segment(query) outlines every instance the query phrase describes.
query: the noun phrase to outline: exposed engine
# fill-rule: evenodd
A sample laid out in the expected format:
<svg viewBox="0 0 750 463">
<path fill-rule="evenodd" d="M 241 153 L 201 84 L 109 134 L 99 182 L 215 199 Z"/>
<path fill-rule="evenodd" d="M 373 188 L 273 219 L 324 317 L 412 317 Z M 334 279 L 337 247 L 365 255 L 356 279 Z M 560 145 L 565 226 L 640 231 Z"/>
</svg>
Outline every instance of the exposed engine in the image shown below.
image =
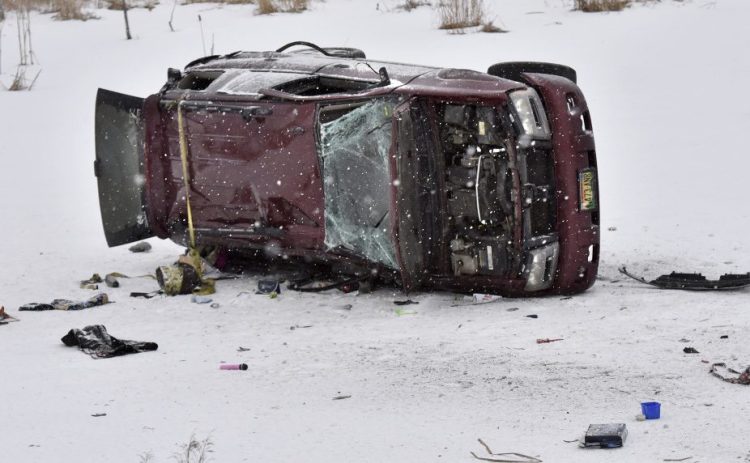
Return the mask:
<svg viewBox="0 0 750 463">
<path fill-rule="evenodd" d="M 489 106 L 459 105 L 446 104 L 441 107 L 441 136 L 444 148 L 446 171 L 446 184 L 451 238 L 450 245 L 451 266 L 455 275 L 491 275 L 505 273 L 510 265 L 508 249 L 511 233 L 513 206 L 510 196 L 512 177 L 509 170 L 509 159 L 504 131 L 496 108 Z"/>
</svg>

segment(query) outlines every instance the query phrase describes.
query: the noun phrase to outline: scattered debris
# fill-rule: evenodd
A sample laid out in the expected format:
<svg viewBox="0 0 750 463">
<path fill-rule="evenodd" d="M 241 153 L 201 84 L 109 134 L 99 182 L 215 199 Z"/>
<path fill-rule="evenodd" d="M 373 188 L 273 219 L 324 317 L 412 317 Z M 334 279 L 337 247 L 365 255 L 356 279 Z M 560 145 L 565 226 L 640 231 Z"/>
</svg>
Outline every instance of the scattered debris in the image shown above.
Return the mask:
<svg viewBox="0 0 750 463">
<path fill-rule="evenodd" d="M 136 244 L 128 248 L 130 252 L 137 253 L 141 253 L 150 251 L 153 247 L 147 242 L 143 241 Z"/>
<path fill-rule="evenodd" d="M 212 298 L 211 298 L 207 296 L 196 295 L 192 295 L 191 297 L 191 301 L 192 303 L 201 304 L 207 304 L 212 302 Z"/>
<path fill-rule="evenodd" d="M 636 276 L 628 272 L 625 265 L 618 270 L 623 274 L 639 282 L 663 289 L 698 290 L 731 290 L 744 288 L 750 285 L 750 273 L 742 274 L 722 274 L 718 280 L 707 280 L 701 273 L 681 273 L 673 272 L 667 275 L 661 275 L 657 279 L 649 281 L 645 280 L 645 278 Z"/>
<path fill-rule="evenodd" d="M 68 347 L 78 346 L 80 350 L 88 354 L 94 358 L 109 358 L 117 356 L 148 351 L 154 351 L 158 349 L 158 344 L 151 342 L 144 342 L 128 340 L 122 340 L 110 335 L 103 325 L 93 325 L 84 327 L 82 330 L 76 329 L 72 329 L 60 340 Z"/>
<path fill-rule="evenodd" d="M 453 307 L 471 305 L 475 305 L 491 303 L 499 301 L 502 299 L 502 296 L 480 293 L 475 293 L 470 296 L 457 296 L 454 300 L 453 304 L 450 305 Z"/>
<path fill-rule="evenodd" d="M 735 384 L 750 385 L 750 365 L 742 372 L 733 369 L 728 367 L 724 362 L 720 362 L 712 364 L 710 371 L 711 374 L 724 381 L 730 383 Z M 737 378 L 731 378 L 721 374 L 718 370 L 720 369 L 718 368 L 725 369 L 727 372 L 739 375 Z"/>
<path fill-rule="evenodd" d="M 699 351 L 692 347 L 685 347 L 683 350 L 684 353 L 689 354 L 696 354 L 700 353 Z"/>
<path fill-rule="evenodd" d="M 674 459 L 670 458 L 666 458 L 662 460 L 665 462 L 680 462 L 688 460 L 694 457 L 690 456 L 689 456 L 687 457 Z"/>
<path fill-rule="evenodd" d="M 646 419 L 645 415 L 641 413 L 642 414 L 637 414 L 635 418 L 636 418 L 637 421 L 645 421 Z"/>
<path fill-rule="evenodd" d="M 408 311 L 400 308 L 396 308 L 394 311 L 395 314 L 400 317 L 400 316 L 409 315 L 415 315 L 418 313 L 414 311 Z"/>
<path fill-rule="evenodd" d="M 250 348 L 246 348 L 241 346 L 239 346 L 237 350 L 239 352 L 246 352 L 251 350 Z"/>
<path fill-rule="evenodd" d="M 258 281 L 258 288 L 255 294 L 267 294 L 276 293 L 277 295 L 281 293 L 281 286 L 279 280 L 271 279 L 262 279 Z"/>
<path fill-rule="evenodd" d="M 244 363 L 240 363 L 242 364 L 221 364 L 219 368 L 221 370 L 248 370 L 248 365 Z"/>
<path fill-rule="evenodd" d="M 419 304 L 419 302 L 414 301 L 410 299 L 406 299 L 408 300 L 394 301 L 395 306 L 396 305 L 399 306 L 403 306 L 415 304 Z"/>
<path fill-rule="evenodd" d="M 347 399 L 353 397 L 350 395 L 338 395 L 334 397 L 333 396 L 332 400 L 342 400 Z"/>
<path fill-rule="evenodd" d="M 501 463 L 541 463 L 542 460 L 534 457 L 514 452 L 494 453 L 492 451 L 486 443 L 481 439 L 477 439 L 480 444 L 491 457 L 481 457 L 473 452 L 469 453 L 477 460 Z M 501 458 L 491 458 L 494 457 L 504 457 L 507 456 L 514 457 L 513 459 Z"/>
<path fill-rule="evenodd" d="M 130 293 L 130 297 L 142 297 L 146 299 L 150 299 L 154 297 L 165 293 L 161 290 L 155 290 L 157 291 L 147 292 L 132 292 Z"/>
<path fill-rule="evenodd" d="M 722 335 L 721 334 L 720 339 L 727 339 L 730 337 L 727 335 Z"/>
<path fill-rule="evenodd" d="M 658 402 L 642 402 L 641 405 L 642 416 L 643 415 L 647 421 L 648 420 L 660 419 L 660 408 L 661 404 Z"/>
<path fill-rule="evenodd" d="M 80 281 L 80 288 L 85 289 L 98 290 L 98 283 L 101 283 L 103 281 L 99 274 L 95 273 L 89 279 Z"/>
<path fill-rule="evenodd" d="M 17 310 L 22 311 L 36 311 L 59 310 L 73 311 L 74 310 L 80 310 L 98 306 L 104 305 L 110 302 L 106 293 L 100 293 L 84 301 L 76 302 L 65 299 L 56 299 L 49 303 L 30 303 L 22 306 Z"/>
<path fill-rule="evenodd" d="M 216 309 L 220 307 L 220 304 L 218 303 L 214 303 L 210 304 L 210 307 L 214 309 Z"/>
<path fill-rule="evenodd" d="M 683 343 L 687 343 L 691 342 L 691 340 L 686 338 L 682 338 L 678 341 Z"/>
<path fill-rule="evenodd" d="M 622 447 L 627 436 L 627 429 L 625 423 L 612 423 L 608 424 L 594 424 L 590 425 L 585 435 L 582 447 L 617 448 Z"/>
<path fill-rule="evenodd" d="M 309 328 L 310 328 L 314 325 L 302 325 L 304 326 L 297 325 L 293 325 L 295 326 L 290 326 L 290 330 L 300 329 Z"/>
<path fill-rule="evenodd" d="M 517 307 L 512 307 L 507 309 L 505 309 L 509 312 L 513 312 L 519 310 L 519 308 Z"/>
<path fill-rule="evenodd" d="M 353 307 L 352 304 L 345 304 L 341 305 L 333 307 L 334 309 L 350 311 L 352 308 Z"/>
<path fill-rule="evenodd" d="M 538 315 L 536 314 L 531 314 L 524 316 L 528 318 L 537 319 L 538 317 Z"/>
<path fill-rule="evenodd" d="M 611 227 L 608 227 L 608 231 L 617 231 L 617 227 L 613 226 L 609 226 Z"/>
<path fill-rule="evenodd" d="M 536 341 L 537 345 L 538 344 L 550 343 L 565 340 L 562 338 L 552 338 L 554 339 L 546 338 L 538 338 Z"/>
<path fill-rule="evenodd" d="M 92 417 L 103 417 L 108 415 L 105 413 L 94 413 L 96 414 L 91 414 Z"/>
<path fill-rule="evenodd" d="M 14 322 L 19 321 L 19 319 L 10 315 L 9 315 L 5 312 L 5 308 L 2 306 L 0 306 L 0 324 L 7 324 L 10 322 Z"/>
<path fill-rule="evenodd" d="M 110 273 L 105 276 L 105 282 L 108 287 L 116 288 L 120 286 L 120 284 L 117 278 L 120 274 L 116 273 Z"/>
<path fill-rule="evenodd" d="M 160 266 L 156 271 L 157 282 L 165 294 L 172 296 L 180 294 L 189 294 L 200 288 L 203 282 L 199 273 L 195 266 L 179 261 L 176 265 Z"/>
</svg>

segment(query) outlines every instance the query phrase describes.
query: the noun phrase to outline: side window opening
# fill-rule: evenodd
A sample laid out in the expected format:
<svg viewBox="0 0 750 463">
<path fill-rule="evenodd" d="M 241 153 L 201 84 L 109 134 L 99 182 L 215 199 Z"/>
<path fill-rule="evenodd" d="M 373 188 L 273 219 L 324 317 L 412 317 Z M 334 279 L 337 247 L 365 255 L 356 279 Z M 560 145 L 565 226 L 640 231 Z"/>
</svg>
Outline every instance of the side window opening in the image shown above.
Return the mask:
<svg viewBox="0 0 750 463">
<path fill-rule="evenodd" d="M 275 87 L 277 90 L 292 94 L 303 96 L 312 96 L 341 93 L 349 93 L 363 91 L 375 85 L 370 82 L 357 81 L 318 76 L 308 78 L 295 80 Z"/>
<path fill-rule="evenodd" d="M 193 71 L 188 73 L 177 83 L 177 88 L 185 90 L 190 90 L 201 91 L 207 88 L 219 77 L 223 74 L 223 71 Z"/>
</svg>

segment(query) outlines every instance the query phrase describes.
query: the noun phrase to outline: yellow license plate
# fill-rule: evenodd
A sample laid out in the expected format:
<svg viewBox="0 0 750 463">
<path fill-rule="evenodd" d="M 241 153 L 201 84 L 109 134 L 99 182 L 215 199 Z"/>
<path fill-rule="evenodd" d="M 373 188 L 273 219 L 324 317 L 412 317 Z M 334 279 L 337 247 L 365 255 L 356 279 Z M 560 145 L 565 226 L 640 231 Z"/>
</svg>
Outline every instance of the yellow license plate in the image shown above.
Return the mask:
<svg viewBox="0 0 750 463">
<path fill-rule="evenodd" d="M 579 209 L 582 211 L 589 211 L 598 209 L 597 186 L 597 177 L 595 168 L 588 168 L 579 172 Z"/>
</svg>

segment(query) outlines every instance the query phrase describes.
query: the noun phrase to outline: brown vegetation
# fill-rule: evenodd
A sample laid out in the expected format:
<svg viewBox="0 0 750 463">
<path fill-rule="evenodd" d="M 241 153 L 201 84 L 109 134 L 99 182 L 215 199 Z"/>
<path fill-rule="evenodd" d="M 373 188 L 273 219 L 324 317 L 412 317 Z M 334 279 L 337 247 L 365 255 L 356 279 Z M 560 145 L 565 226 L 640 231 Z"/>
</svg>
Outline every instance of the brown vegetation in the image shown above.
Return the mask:
<svg viewBox="0 0 750 463">
<path fill-rule="evenodd" d="M 574 10 L 577 10 L 585 12 L 595 12 L 616 11 L 620 11 L 627 7 L 631 2 L 631 0 L 575 0 Z"/>
<path fill-rule="evenodd" d="M 257 7 L 256 14 L 262 15 L 265 14 L 270 14 L 280 12 L 290 12 L 295 13 L 307 10 L 308 6 L 308 0 L 257 0 Z"/>
<path fill-rule="evenodd" d="M 486 12 L 483 0 L 443 0 L 437 6 L 440 22 L 439 29 L 454 30 L 478 26 L 486 22 Z"/>
</svg>

